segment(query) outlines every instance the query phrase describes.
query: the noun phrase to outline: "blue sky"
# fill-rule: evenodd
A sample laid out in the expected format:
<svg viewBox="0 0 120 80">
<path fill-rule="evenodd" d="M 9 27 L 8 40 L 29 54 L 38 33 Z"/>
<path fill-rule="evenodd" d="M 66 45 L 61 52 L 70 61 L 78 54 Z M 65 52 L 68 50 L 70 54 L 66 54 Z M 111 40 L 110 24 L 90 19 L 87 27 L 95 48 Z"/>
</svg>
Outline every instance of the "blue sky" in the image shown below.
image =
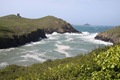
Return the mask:
<svg viewBox="0 0 120 80">
<path fill-rule="evenodd" d="M 49 15 L 55 16 L 59 18 L 61 18 L 72 24 L 82 25 L 83 24 L 88 23 L 94 25 L 120 25 L 120 0 L 0 0 L 0 16 L 3 16 L 11 14 L 15 14 L 20 13 L 21 15 L 22 16 L 28 18 L 38 18 L 43 17 Z"/>
</svg>

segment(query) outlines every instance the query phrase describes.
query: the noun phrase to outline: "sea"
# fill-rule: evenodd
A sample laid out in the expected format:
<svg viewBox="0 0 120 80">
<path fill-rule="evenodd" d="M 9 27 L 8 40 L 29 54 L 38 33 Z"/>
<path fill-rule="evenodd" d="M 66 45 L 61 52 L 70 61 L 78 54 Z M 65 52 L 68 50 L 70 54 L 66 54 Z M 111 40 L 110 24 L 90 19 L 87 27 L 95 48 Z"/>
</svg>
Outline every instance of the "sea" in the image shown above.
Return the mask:
<svg viewBox="0 0 120 80">
<path fill-rule="evenodd" d="M 0 49 L 0 69 L 13 64 L 25 66 L 31 65 L 35 63 L 41 63 L 47 60 L 64 59 L 62 58 L 71 57 L 77 56 L 81 54 L 86 54 L 97 48 L 103 47 L 111 45 L 113 45 L 112 43 L 94 39 L 95 36 L 100 32 L 104 31 L 113 27 L 114 26 L 100 26 L 92 25 L 94 26 L 88 25 L 73 25 L 74 28 L 82 32 L 82 34 L 74 33 L 68 33 L 60 34 L 55 32 L 52 34 L 46 34 L 46 35 L 48 38 L 35 42 L 32 42 L 22 46 L 18 47 L 11 48 L 5 49 Z"/>
</svg>

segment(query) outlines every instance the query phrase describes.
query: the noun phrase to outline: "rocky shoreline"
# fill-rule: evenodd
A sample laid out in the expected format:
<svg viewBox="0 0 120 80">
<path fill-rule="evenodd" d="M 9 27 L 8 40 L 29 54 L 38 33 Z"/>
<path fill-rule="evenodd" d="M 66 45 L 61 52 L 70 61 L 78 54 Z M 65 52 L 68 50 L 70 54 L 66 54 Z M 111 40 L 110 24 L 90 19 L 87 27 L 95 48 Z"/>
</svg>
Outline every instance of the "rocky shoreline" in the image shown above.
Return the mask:
<svg viewBox="0 0 120 80">
<path fill-rule="evenodd" d="M 116 27 L 103 32 L 99 33 L 98 34 L 95 38 L 95 39 L 102 40 L 108 42 L 113 42 L 111 43 L 116 44 L 120 43 L 120 26 L 118 26 Z"/>
<path fill-rule="evenodd" d="M 52 34 L 53 32 L 62 33 L 67 33 L 65 32 L 72 33 L 82 33 L 73 28 L 70 24 L 63 20 L 55 17 L 53 16 L 47 16 L 42 18 L 36 19 L 29 19 L 21 17 L 14 15 L 7 15 L 9 16 L 0 17 L 0 19 L 2 23 L 2 25 L 0 25 L 0 49 L 10 48 L 13 47 L 17 47 L 23 45 L 27 43 L 38 41 L 42 39 L 47 38 L 45 34 Z M 7 22 L 8 24 L 6 24 Z M 5 26 L 7 25 L 7 27 Z M 23 24 L 25 25 L 22 25 Z"/>
<path fill-rule="evenodd" d="M 80 32 L 75 29 L 68 23 L 68 24 L 63 26 L 63 27 L 56 29 L 50 28 L 46 29 L 42 29 L 44 30 L 46 34 L 52 34 L 53 32 L 62 33 L 60 34 L 65 33 L 83 33 L 81 32 Z"/>
<path fill-rule="evenodd" d="M 32 32 L 26 35 L 16 36 L 18 35 L 13 35 L 13 38 L 4 38 L 0 39 L 0 49 L 8 48 L 12 47 L 16 47 L 26 44 L 26 43 L 38 41 L 42 39 L 47 38 L 45 35 L 45 32 L 43 30 L 39 29 L 37 30 Z"/>
</svg>

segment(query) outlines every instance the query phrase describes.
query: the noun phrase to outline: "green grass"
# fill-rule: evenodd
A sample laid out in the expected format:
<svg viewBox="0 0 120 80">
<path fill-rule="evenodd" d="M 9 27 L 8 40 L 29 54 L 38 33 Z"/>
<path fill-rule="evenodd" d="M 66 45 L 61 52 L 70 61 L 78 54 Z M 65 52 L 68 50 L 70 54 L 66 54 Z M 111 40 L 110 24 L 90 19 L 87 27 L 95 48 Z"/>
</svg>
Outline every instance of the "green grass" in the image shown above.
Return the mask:
<svg viewBox="0 0 120 80">
<path fill-rule="evenodd" d="M 120 38 L 120 26 L 117 26 L 117 27 L 104 31 L 103 33 L 108 35 L 108 37 L 119 38 Z"/>
<path fill-rule="evenodd" d="M 0 80 L 111 80 L 116 79 L 116 80 L 120 79 L 120 44 L 116 45 L 110 46 L 104 48 L 96 49 L 89 53 L 84 55 L 81 55 L 74 57 L 62 59 L 59 59 L 52 61 L 53 60 L 49 60 L 43 63 L 34 64 L 30 66 L 26 67 L 21 66 L 11 65 L 5 68 L 0 70 Z"/>
<path fill-rule="evenodd" d="M 119 33 L 120 35 L 120 26 L 116 26 L 118 27 L 115 27 L 111 29 L 105 31 L 105 33 L 108 33 L 113 35 L 114 34 L 118 34 Z"/>
<path fill-rule="evenodd" d="M 58 18 L 51 16 L 47 16 L 42 18 L 34 19 L 30 19 L 21 17 L 14 15 L 10 15 L 6 16 L 0 17 L 0 38 L 8 37 L 12 37 L 14 35 L 19 35 L 17 36 L 21 35 L 31 33 L 31 32 L 36 30 L 37 29 L 51 29 L 49 28 L 56 29 L 61 28 L 66 25 L 67 25 L 69 24 L 65 22 L 67 21 L 64 21 Z"/>
<path fill-rule="evenodd" d="M 111 42 L 115 44 L 120 43 L 120 26 L 118 26 L 113 28 L 112 28 L 108 30 L 102 32 L 98 34 L 99 38 L 100 36 L 102 40 L 106 40 L 107 39 L 111 41 Z"/>
</svg>

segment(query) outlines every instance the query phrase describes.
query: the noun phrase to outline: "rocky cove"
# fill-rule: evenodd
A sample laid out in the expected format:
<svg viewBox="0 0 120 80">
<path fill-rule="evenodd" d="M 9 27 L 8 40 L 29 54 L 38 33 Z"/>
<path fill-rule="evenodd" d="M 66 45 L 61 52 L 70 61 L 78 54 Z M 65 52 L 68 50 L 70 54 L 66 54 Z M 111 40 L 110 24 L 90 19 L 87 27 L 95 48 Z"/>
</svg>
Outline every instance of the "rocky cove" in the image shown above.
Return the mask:
<svg viewBox="0 0 120 80">
<path fill-rule="evenodd" d="M 62 33 L 67 33 L 65 32 L 72 33 L 82 33 L 80 32 L 75 29 L 67 22 L 61 19 L 57 18 L 53 16 L 47 16 L 42 18 L 36 19 L 30 19 L 24 18 L 20 16 L 14 15 L 10 15 L 6 16 L 0 17 L 0 49 L 8 48 L 13 47 L 17 47 L 23 45 L 27 43 L 38 41 L 42 39 L 47 38 L 45 34 L 52 34 L 53 32 Z"/>
<path fill-rule="evenodd" d="M 48 38 L 45 36 L 45 32 L 43 30 L 39 29 L 37 30 L 32 32 L 26 35 L 16 36 L 18 35 L 13 35 L 13 38 L 4 38 L 0 39 L 0 49 L 13 47 L 17 47 L 25 44 L 30 42 L 34 42 L 44 38 Z"/>
</svg>

